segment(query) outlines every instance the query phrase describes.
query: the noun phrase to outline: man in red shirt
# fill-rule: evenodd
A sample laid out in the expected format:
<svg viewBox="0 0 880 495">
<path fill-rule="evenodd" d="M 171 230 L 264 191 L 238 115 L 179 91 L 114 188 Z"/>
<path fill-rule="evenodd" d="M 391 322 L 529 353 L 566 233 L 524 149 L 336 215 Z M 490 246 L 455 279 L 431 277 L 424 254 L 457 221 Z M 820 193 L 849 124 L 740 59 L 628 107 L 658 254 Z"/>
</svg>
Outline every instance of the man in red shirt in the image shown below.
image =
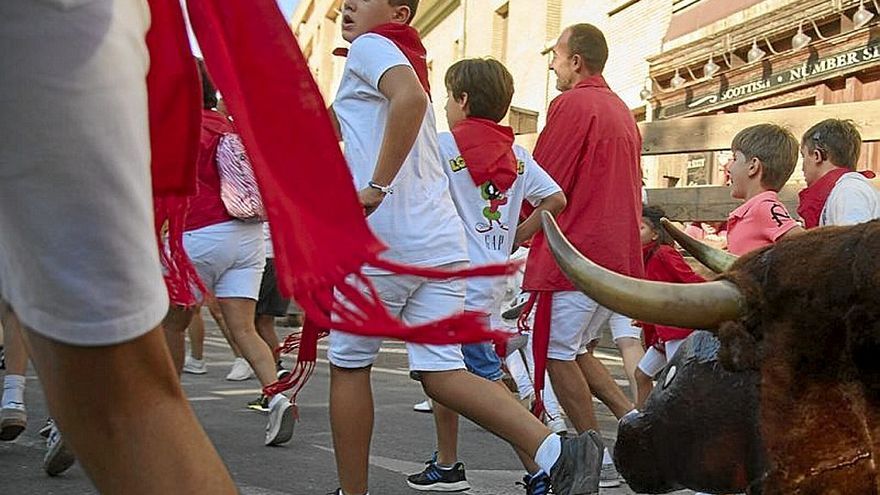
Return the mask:
<svg viewBox="0 0 880 495">
<path fill-rule="evenodd" d="M 576 24 L 565 29 L 554 47 L 550 68 L 557 75 L 557 89 L 563 92 L 550 105 L 547 123 L 537 142 L 534 157 L 562 188 L 570 204 L 557 218 L 559 226 L 575 247 L 600 265 L 620 273 L 636 277 L 643 275 L 639 230 L 641 211 L 641 139 L 635 122 L 627 106 L 607 85 L 602 75 L 608 52 L 604 34 L 590 24 Z M 558 268 L 542 232 L 536 236 L 527 264 L 523 288 L 537 294 L 536 340 L 549 334 L 547 369 L 560 402 L 578 431 L 598 430 L 587 376 L 599 396 L 620 416 L 633 407 L 600 361 L 589 352 L 599 335 L 599 329 L 613 314 L 577 290 Z M 617 476 L 607 476 L 607 486 L 616 486 Z"/>
</svg>

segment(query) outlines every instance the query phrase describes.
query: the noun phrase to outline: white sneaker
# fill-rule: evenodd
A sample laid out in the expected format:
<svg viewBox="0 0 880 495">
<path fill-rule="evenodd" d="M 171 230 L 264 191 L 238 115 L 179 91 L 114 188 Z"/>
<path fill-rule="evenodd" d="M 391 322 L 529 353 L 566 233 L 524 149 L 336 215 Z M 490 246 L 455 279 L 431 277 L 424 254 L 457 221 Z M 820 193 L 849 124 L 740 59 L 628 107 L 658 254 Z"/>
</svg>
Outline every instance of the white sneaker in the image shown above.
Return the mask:
<svg viewBox="0 0 880 495">
<path fill-rule="evenodd" d="M 559 435 L 563 435 L 567 433 L 568 429 L 567 425 L 564 419 L 560 417 L 555 418 L 547 421 L 546 426 L 554 433 Z"/>
<path fill-rule="evenodd" d="M 56 476 L 61 474 L 71 467 L 75 463 L 75 458 L 72 452 L 67 448 L 57 427 L 53 424 L 47 440 L 47 451 L 44 457 L 43 463 L 43 467 L 46 473 L 50 476 Z"/>
<path fill-rule="evenodd" d="M 618 487 L 621 483 L 620 476 L 613 462 L 608 464 L 603 464 L 601 468 L 599 486 L 601 488 L 607 488 Z"/>
<path fill-rule="evenodd" d="M 430 413 L 433 411 L 432 405 L 429 399 L 416 404 L 413 406 L 413 410 L 417 412 Z"/>
<path fill-rule="evenodd" d="M 288 442 L 292 437 L 295 424 L 295 419 L 290 409 L 292 405 L 286 397 L 273 402 L 276 402 L 270 406 L 268 422 L 266 427 L 265 446 L 279 445 Z"/>
<path fill-rule="evenodd" d="M 196 359 L 191 356 L 187 356 L 183 368 L 183 372 L 193 374 L 201 375 L 207 373 L 207 369 L 206 364 L 204 359 Z"/>
<path fill-rule="evenodd" d="M 240 357 L 235 359 L 234 363 L 229 373 L 226 377 L 226 380 L 235 381 L 243 381 L 255 377 L 254 373 L 250 365 L 246 359 Z"/>
</svg>

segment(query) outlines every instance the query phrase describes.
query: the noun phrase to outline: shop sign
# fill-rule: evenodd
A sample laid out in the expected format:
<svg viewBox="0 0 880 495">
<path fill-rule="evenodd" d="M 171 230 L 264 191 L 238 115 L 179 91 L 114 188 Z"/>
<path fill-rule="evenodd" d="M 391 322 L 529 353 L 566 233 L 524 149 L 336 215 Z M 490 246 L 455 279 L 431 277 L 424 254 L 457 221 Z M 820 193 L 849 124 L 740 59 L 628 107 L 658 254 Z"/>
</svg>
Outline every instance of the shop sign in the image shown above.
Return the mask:
<svg viewBox="0 0 880 495">
<path fill-rule="evenodd" d="M 772 90 L 813 80 L 821 80 L 823 76 L 861 66 L 875 65 L 880 63 L 880 44 L 869 45 L 812 61 L 807 61 L 800 65 L 780 70 L 774 70 L 768 76 L 731 86 L 722 81 L 718 89 L 713 92 L 696 95 L 689 95 L 686 101 L 658 108 L 658 119 L 664 119 L 683 114 L 707 111 L 713 108 L 728 106 Z"/>
</svg>

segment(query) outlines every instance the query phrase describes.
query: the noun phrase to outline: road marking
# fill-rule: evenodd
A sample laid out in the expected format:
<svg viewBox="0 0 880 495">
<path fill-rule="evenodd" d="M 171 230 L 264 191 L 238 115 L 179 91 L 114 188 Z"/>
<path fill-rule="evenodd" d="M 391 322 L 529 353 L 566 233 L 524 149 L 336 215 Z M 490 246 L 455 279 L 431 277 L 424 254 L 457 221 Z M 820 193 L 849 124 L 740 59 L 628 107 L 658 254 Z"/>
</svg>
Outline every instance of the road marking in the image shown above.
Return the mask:
<svg viewBox="0 0 880 495">
<path fill-rule="evenodd" d="M 209 401 L 222 400 L 222 398 L 220 397 L 203 396 L 201 397 L 190 397 L 187 399 L 191 402 Z"/>
<path fill-rule="evenodd" d="M 211 390 L 210 392 L 217 395 L 226 396 L 233 396 L 252 395 L 261 394 L 263 389 L 233 389 L 231 390 Z"/>
</svg>

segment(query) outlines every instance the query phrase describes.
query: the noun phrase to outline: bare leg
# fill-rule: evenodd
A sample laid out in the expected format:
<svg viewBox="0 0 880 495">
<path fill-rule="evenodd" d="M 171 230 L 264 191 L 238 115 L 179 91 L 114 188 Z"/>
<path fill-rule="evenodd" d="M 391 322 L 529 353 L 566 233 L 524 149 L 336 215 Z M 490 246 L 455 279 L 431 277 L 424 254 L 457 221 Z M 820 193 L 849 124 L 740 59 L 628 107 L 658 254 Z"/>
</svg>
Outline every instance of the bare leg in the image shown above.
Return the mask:
<svg viewBox="0 0 880 495">
<path fill-rule="evenodd" d="M 451 466 L 457 462 L 457 440 L 459 420 L 458 413 L 444 406 L 438 402 L 434 402 L 433 407 L 433 412 L 437 437 L 437 447 L 438 451 L 437 460 L 438 464 L 447 466 Z"/>
<path fill-rule="evenodd" d="M 28 355 L 23 338 L 23 331 L 15 315 L 10 311 L 6 311 L 2 318 L 2 322 L 5 333 L 5 345 L 6 375 L 19 375 L 24 376 L 27 369 Z"/>
<path fill-rule="evenodd" d="M 636 401 L 639 394 L 637 389 L 636 370 L 639 362 L 643 357 L 645 352 L 640 339 L 629 337 L 623 337 L 615 340 L 615 343 L 620 351 L 623 360 L 624 368 L 626 374 L 629 382 L 633 401 Z"/>
<path fill-rule="evenodd" d="M 616 383 L 603 363 L 593 355 L 591 347 L 589 352 L 578 356 L 576 361 L 590 388 L 597 398 L 605 404 L 618 419 L 634 408 L 633 404 L 623 391 Z M 563 405 L 567 412 L 567 408 Z"/>
<path fill-rule="evenodd" d="M 45 338 L 31 331 L 26 331 L 25 337 L 49 404 L 50 411 L 64 435 L 65 440 L 102 494 L 153 494 L 160 493 L 233 494 L 237 492 L 226 468 L 198 423 L 183 394 L 161 331 L 158 327 L 140 338 L 122 344 L 99 347 L 81 347 L 65 345 Z M 132 384 L 137 384 L 137 393 L 132 393 Z"/>
<path fill-rule="evenodd" d="M 235 341 L 233 336 L 230 332 L 222 313 L 218 301 L 212 297 L 206 303 L 209 309 L 211 315 L 230 347 L 235 357 L 239 359 L 242 355 L 238 345 Z"/>
<path fill-rule="evenodd" d="M 636 405 L 637 408 L 642 408 L 653 387 L 653 379 L 639 369 L 637 369 L 635 373 L 637 383 L 638 397 Z"/>
<path fill-rule="evenodd" d="M 547 370 L 550 376 L 554 390 L 560 403 L 579 434 L 591 429 L 598 431 L 598 425 L 593 408 L 592 397 L 589 386 L 577 362 L 547 359 Z"/>
<path fill-rule="evenodd" d="M 205 331 L 204 322 L 201 315 L 201 308 L 196 306 L 191 322 L 187 328 L 190 344 L 190 356 L 197 360 L 203 360 L 204 344 Z"/>
<path fill-rule="evenodd" d="M 280 344 L 275 328 L 275 317 L 272 315 L 257 315 L 255 321 L 256 329 L 259 335 L 269 347 L 272 351 L 273 355 L 273 359 L 276 363 L 280 356 L 279 346 Z"/>
<path fill-rule="evenodd" d="M 270 349 L 257 333 L 254 324 L 256 300 L 244 298 L 217 298 L 225 321 L 231 333 L 243 356 L 249 363 L 263 386 L 266 386 L 276 381 L 275 364 Z"/>
<path fill-rule="evenodd" d="M 185 330 L 191 321 L 195 311 L 191 308 L 188 309 L 181 306 L 171 305 L 162 325 L 164 332 L 166 343 L 171 356 L 174 367 L 179 375 L 182 371 L 184 362 L 185 350 Z"/>
<path fill-rule="evenodd" d="M 552 434 L 540 421 L 519 405 L 519 403 L 506 388 L 472 374 L 464 370 L 436 372 L 421 372 L 422 385 L 429 397 L 451 409 L 457 411 L 514 446 L 522 450 L 533 459 L 538 448 L 546 437 Z"/>
<path fill-rule="evenodd" d="M 368 491 L 368 480 L 369 452 L 374 419 L 374 413 L 370 377 L 370 368 L 344 369 L 331 365 L 330 394 L 330 419 L 337 467 L 340 485 L 344 493 L 360 495 Z"/>
</svg>

